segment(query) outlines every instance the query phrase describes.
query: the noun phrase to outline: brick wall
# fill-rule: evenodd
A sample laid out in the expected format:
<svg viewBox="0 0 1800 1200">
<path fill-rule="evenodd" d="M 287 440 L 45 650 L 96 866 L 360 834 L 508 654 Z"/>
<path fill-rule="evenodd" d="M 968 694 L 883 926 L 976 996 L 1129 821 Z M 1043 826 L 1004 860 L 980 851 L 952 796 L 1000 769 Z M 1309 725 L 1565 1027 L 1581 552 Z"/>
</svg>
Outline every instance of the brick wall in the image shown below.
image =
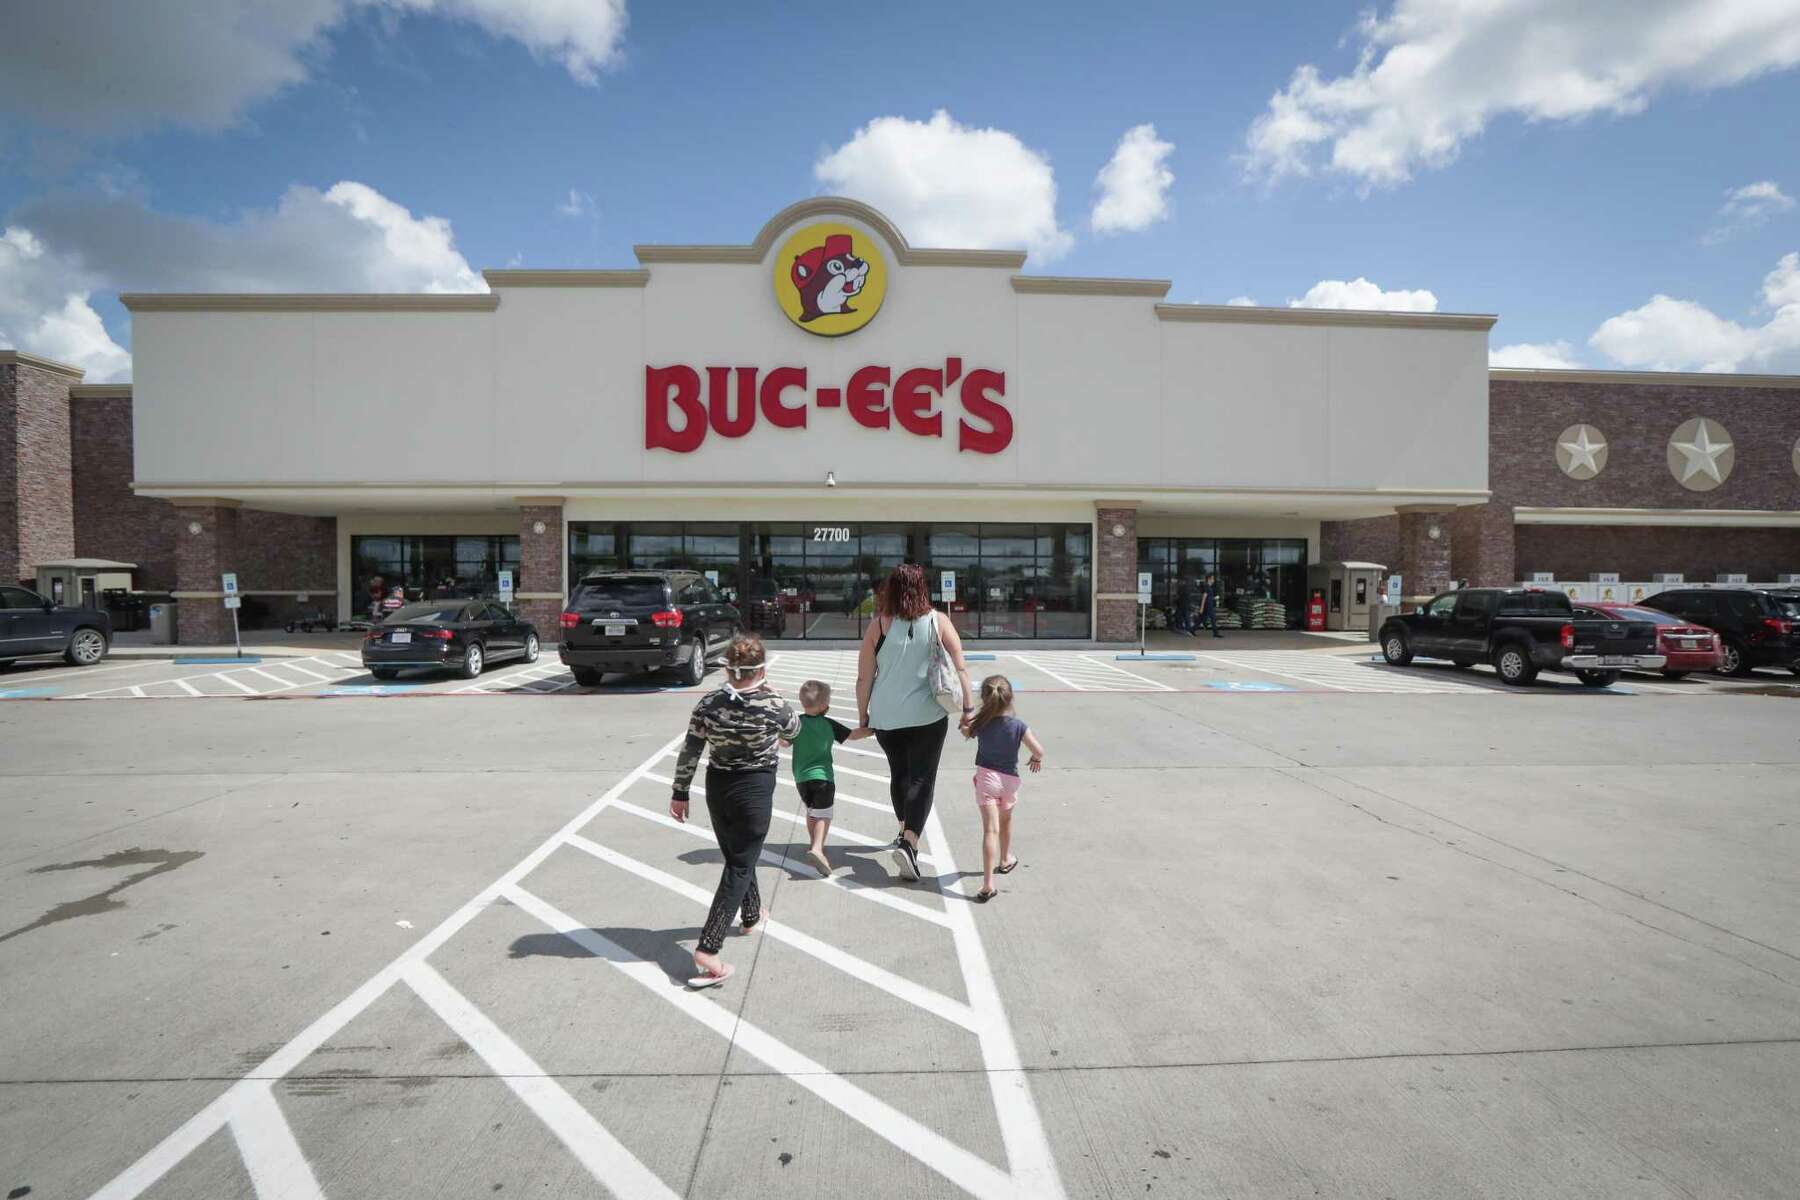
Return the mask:
<svg viewBox="0 0 1800 1200">
<path fill-rule="evenodd" d="M 0 487 L 9 501 L 0 512 L 0 540 L 0 579 L 35 585 L 35 563 L 74 556 L 74 521 L 70 469 L 69 387 L 79 377 L 64 371 L 16 361 L 0 364 L 0 457 L 7 464 L 0 468 Z"/>
<path fill-rule="evenodd" d="M 1355 520 L 1322 522 L 1319 562 L 1351 561 L 1374 562 L 1397 571 L 1400 555 L 1399 516 L 1384 516 Z"/>
<path fill-rule="evenodd" d="M 516 589 L 523 594 L 515 603 L 515 609 L 537 627 L 542 644 L 558 642 L 561 636 L 559 618 L 564 605 L 563 566 L 567 548 L 561 504 L 520 504 L 520 566 Z M 534 527 L 540 521 L 545 526 L 542 534 L 535 532 Z"/>
<path fill-rule="evenodd" d="M 71 403 L 71 453 L 75 554 L 82 556 L 137 563 L 134 585 L 144 591 L 172 591 L 176 585 L 175 545 L 178 526 L 176 510 L 165 501 L 134 496 L 129 485 L 133 475 L 133 413 L 130 395 L 83 396 L 78 388 Z"/>
<path fill-rule="evenodd" d="M 1592 571 L 1617 571 L 1627 581 L 1649 581 L 1656 573 L 1679 572 L 1690 582 L 1712 582 L 1721 573 L 1746 572 L 1753 581 L 1771 581 L 1783 573 L 1800 573 L 1800 530 L 1741 528 L 1569 526 L 1521 525 L 1516 528 L 1517 566 L 1523 580 L 1535 572 L 1552 571 L 1559 580 L 1584 581 Z"/>
</svg>

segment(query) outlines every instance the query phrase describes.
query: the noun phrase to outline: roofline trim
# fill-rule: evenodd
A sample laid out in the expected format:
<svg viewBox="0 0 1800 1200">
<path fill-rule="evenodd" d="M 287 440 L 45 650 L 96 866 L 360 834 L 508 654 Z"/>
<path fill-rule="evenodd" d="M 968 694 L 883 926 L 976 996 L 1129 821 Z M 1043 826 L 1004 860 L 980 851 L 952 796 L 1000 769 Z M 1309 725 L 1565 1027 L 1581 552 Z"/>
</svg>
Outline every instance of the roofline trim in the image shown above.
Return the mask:
<svg viewBox="0 0 1800 1200">
<path fill-rule="evenodd" d="M 650 272 L 640 269 L 492 269 L 481 272 L 490 288 L 644 288 L 649 282 Z"/>
<path fill-rule="evenodd" d="M 0 366 L 10 365 L 30 367 L 63 375 L 79 381 L 85 376 L 85 369 L 71 364 L 22 351 L 7 349 L 0 349 Z"/>
<path fill-rule="evenodd" d="M 69 388 L 70 399 L 94 400 L 105 399 L 131 399 L 133 392 L 131 383 L 117 384 L 77 384 Z"/>
<path fill-rule="evenodd" d="M 498 294 L 487 293 L 122 293 L 117 299 L 130 312 L 187 311 L 323 312 L 342 311 L 493 311 L 501 303 Z"/>
<path fill-rule="evenodd" d="M 1499 318 L 1494 314 L 1385 311 L 1174 303 L 1155 305 L 1157 319 L 1173 322 L 1273 324 L 1405 328 L 1451 330 L 1488 331 Z"/>
<path fill-rule="evenodd" d="M 1610 383 L 1670 386 L 1800 388 L 1800 375 L 1762 375 L 1703 372 L 1620 371 L 1569 369 L 1489 368 L 1490 379 L 1508 382 L 1541 382 Z"/>
<path fill-rule="evenodd" d="M 1011 280 L 1012 289 L 1019 294 L 1039 294 L 1142 297 L 1160 299 L 1166 296 L 1172 285 L 1170 280 L 1105 277 L 1077 277 L 1022 275 L 1014 275 Z"/>
</svg>

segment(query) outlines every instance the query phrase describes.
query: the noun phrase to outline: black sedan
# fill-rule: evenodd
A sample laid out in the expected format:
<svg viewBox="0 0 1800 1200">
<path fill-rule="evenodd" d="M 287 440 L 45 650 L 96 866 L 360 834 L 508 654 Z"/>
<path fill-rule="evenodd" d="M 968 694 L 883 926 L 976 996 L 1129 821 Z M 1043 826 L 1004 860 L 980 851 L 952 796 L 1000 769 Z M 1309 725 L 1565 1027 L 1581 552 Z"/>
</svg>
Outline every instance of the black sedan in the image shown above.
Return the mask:
<svg viewBox="0 0 1800 1200">
<path fill-rule="evenodd" d="M 394 679 L 403 668 L 429 668 L 457 670 L 464 678 L 477 678 L 488 663 L 517 658 L 530 664 L 539 657 L 540 641 L 534 625 L 511 614 L 497 604 L 485 601 L 450 600 L 409 604 L 391 613 L 365 636 L 361 661 L 376 679 Z"/>
<path fill-rule="evenodd" d="M 72 666 L 89 666 L 100 661 L 108 650 L 112 633 L 111 620 L 107 613 L 91 607 L 58 605 L 29 589 L 8 586 L 0 588 L 0 666 L 8 665 L 13 659 L 59 654 Z"/>
</svg>

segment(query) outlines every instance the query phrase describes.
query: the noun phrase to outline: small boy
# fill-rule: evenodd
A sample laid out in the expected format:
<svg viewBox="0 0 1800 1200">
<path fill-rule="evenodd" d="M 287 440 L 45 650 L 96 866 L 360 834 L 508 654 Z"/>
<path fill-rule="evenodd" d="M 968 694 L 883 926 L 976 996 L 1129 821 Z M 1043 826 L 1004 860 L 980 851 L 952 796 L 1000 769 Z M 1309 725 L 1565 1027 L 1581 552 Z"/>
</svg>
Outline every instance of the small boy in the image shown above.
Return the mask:
<svg viewBox="0 0 1800 1200">
<path fill-rule="evenodd" d="M 824 875 L 831 874 L 831 867 L 824 854 L 824 844 L 834 812 L 835 784 L 832 756 L 834 744 L 869 736 L 873 730 L 861 728 L 855 730 L 825 715 L 830 708 L 831 690 L 826 682 L 809 679 L 800 686 L 798 696 L 803 711 L 798 732 L 791 743 L 793 775 L 807 810 L 806 826 L 811 843 L 805 857 Z"/>
</svg>

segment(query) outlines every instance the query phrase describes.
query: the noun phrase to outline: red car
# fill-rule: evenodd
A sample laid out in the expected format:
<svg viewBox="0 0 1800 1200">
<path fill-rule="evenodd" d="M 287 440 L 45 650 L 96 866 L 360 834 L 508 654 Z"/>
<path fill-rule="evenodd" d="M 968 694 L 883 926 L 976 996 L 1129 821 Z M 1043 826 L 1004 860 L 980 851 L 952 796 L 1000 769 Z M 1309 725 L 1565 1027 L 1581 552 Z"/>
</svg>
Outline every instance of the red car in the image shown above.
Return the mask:
<svg viewBox="0 0 1800 1200">
<path fill-rule="evenodd" d="M 1679 679 L 1693 671 L 1719 671 L 1723 660 L 1722 644 L 1717 633 L 1709 628 L 1685 622 L 1680 618 L 1654 609 L 1619 603 L 1595 603 L 1575 606 L 1576 616 L 1588 615 L 1617 620 L 1646 621 L 1656 624 L 1657 651 L 1668 659 L 1661 673 L 1668 679 Z"/>
</svg>

